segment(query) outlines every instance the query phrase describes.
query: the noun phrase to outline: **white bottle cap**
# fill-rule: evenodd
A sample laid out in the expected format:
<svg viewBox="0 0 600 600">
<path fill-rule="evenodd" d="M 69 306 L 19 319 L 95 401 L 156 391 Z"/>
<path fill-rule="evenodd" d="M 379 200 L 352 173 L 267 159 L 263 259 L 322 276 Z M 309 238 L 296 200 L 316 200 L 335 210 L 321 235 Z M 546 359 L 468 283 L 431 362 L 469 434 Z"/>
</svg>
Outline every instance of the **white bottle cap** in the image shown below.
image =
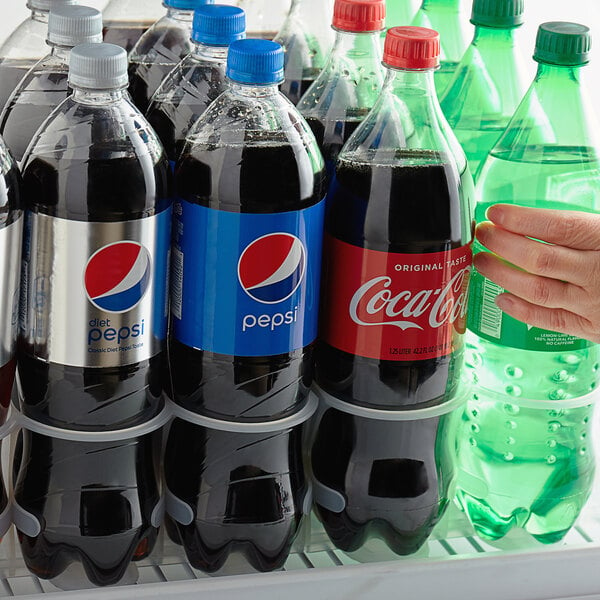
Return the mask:
<svg viewBox="0 0 600 600">
<path fill-rule="evenodd" d="M 102 43 L 102 15 L 99 10 L 85 6 L 70 5 L 52 8 L 49 14 L 47 43 L 67 47 L 74 47 L 80 44 L 89 43 Z"/>
<path fill-rule="evenodd" d="M 78 0 L 28 0 L 27 5 L 28 8 L 47 12 L 54 8 L 61 6 L 78 4 L 77 3 Z"/>
<path fill-rule="evenodd" d="M 97 90 L 113 90 L 128 87 L 128 66 L 126 50 L 113 44 L 99 43 L 101 44 L 82 44 L 75 47 L 70 54 L 69 84 L 73 87 Z"/>
</svg>

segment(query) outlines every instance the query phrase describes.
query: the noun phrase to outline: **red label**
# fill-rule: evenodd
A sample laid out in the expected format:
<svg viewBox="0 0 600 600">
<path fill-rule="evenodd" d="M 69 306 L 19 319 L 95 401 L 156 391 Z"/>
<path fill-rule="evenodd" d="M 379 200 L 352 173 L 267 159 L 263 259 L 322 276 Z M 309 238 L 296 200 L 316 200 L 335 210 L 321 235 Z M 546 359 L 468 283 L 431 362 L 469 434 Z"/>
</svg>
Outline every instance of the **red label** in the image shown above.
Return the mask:
<svg viewBox="0 0 600 600">
<path fill-rule="evenodd" d="M 399 361 L 425 360 L 450 354 L 460 345 L 465 330 L 468 284 L 472 260 L 472 250 L 470 245 L 446 252 L 423 254 L 400 254 L 369 250 L 348 244 L 326 234 L 325 245 L 326 267 L 324 285 L 325 290 L 321 337 L 329 344 L 348 353 L 376 359 Z"/>
</svg>

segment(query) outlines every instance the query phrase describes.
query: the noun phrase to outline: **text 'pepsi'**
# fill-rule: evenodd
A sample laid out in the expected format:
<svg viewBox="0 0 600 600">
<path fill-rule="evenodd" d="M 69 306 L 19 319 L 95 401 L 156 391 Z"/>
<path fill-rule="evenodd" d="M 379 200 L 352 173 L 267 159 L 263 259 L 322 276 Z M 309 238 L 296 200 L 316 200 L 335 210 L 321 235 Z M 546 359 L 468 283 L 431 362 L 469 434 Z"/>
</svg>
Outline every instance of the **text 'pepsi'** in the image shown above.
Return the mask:
<svg viewBox="0 0 600 600">
<path fill-rule="evenodd" d="M 170 170 L 161 143 L 145 119 L 123 94 L 127 86 L 126 55 L 122 49 L 108 44 L 83 44 L 71 52 L 69 82 L 74 94 L 64 101 L 36 135 L 24 160 L 24 191 L 26 210 L 25 238 L 22 275 L 19 346 L 19 368 L 22 410 L 29 416 L 52 426 L 86 430 L 129 427 L 153 417 L 162 406 L 162 381 L 166 344 L 169 252 L 171 223 Z"/>
</svg>

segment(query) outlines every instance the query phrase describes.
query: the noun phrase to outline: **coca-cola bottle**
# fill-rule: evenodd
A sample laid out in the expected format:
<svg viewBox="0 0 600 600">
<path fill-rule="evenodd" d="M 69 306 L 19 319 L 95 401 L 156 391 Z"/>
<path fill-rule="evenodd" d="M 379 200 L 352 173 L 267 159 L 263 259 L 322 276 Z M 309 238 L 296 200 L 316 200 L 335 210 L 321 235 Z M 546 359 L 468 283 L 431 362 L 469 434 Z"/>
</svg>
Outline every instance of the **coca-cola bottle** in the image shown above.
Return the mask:
<svg viewBox="0 0 600 600">
<path fill-rule="evenodd" d="M 388 32 L 383 56 L 388 75 L 378 102 L 339 155 L 335 176 L 328 198 L 320 339 L 316 362 L 318 385 L 326 392 L 343 401 L 372 408 L 396 410 L 434 406 L 451 399 L 456 392 L 462 362 L 467 290 L 472 254 L 471 198 L 473 186 L 465 155 L 441 112 L 434 85 L 434 72 L 439 63 L 439 34 L 431 29 L 413 27 L 395 27 Z"/>
</svg>

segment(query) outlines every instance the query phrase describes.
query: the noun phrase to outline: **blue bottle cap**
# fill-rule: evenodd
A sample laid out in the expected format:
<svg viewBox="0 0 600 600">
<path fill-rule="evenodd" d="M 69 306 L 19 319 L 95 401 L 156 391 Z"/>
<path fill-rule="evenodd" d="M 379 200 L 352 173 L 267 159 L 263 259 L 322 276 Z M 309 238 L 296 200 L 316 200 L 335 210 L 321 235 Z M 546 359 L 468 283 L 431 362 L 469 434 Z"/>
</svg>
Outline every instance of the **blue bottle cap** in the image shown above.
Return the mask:
<svg viewBox="0 0 600 600">
<path fill-rule="evenodd" d="M 276 42 L 260 39 L 246 39 L 232 43 L 229 50 L 227 68 L 227 77 L 236 82 L 254 85 L 269 85 L 278 84 L 284 81 L 284 52 L 282 46 Z"/>
<path fill-rule="evenodd" d="M 168 7 L 183 10 L 194 10 L 201 6 L 208 4 L 214 4 L 214 0 L 163 0 L 164 5 Z"/>
<path fill-rule="evenodd" d="M 245 12 L 241 8 L 225 5 L 209 5 L 200 7 L 195 10 L 192 33 L 192 39 L 196 42 L 212 46 L 228 46 L 234 42 L 245 38 L 245 31 L 246 25 Z"/>
</svg>

